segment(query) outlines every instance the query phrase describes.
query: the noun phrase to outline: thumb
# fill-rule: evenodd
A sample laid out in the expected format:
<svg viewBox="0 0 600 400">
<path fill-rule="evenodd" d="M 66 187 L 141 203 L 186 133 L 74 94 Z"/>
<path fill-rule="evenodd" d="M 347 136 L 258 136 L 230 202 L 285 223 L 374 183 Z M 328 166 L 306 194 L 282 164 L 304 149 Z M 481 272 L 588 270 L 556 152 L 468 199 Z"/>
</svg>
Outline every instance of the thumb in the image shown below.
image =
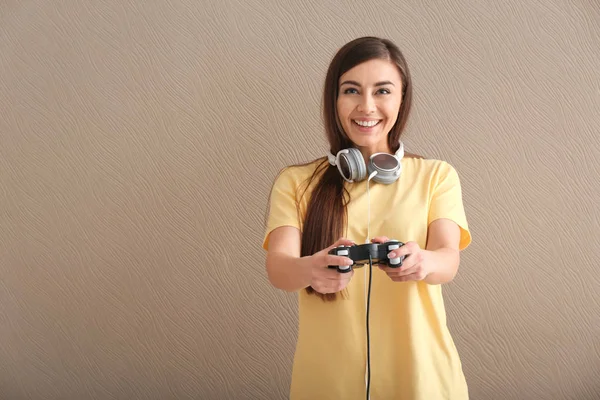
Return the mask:
<svg viewBox="0 0 600 400">
<path fill-rule="evenodd" d="M 379 236 L 374 238 L 370 241 L 373 243 L 384 243 L 389 241 L 389 238 L 385 236 Z"/>
</svg>

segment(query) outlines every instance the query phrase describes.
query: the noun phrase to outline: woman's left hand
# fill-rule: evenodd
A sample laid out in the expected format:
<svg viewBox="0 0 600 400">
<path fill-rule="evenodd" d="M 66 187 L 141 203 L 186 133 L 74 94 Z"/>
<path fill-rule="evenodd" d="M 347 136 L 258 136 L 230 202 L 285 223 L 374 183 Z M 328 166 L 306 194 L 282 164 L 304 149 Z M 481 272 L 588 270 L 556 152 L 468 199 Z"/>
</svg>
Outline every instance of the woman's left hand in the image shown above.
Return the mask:
<svg viewBox="0 0 600 400">
<path fill-rule="evenodd" d="M 408 242 L 399 248 L 391 251 L 389 257 L 390 258 L 405 256 L 404 260 L 401 267 L 394 268 L 384 265 L 379 264 L 379 268 L 385 272 L 394 282 L 417 281 L 423 280 L 433 271 L 429 261 L 428 251 L 421 249 L 417 242 Z M 382 236 L 371 239 L 373 243 L 384 243 L 390 240 L 388 237 Z"/>
</svg>

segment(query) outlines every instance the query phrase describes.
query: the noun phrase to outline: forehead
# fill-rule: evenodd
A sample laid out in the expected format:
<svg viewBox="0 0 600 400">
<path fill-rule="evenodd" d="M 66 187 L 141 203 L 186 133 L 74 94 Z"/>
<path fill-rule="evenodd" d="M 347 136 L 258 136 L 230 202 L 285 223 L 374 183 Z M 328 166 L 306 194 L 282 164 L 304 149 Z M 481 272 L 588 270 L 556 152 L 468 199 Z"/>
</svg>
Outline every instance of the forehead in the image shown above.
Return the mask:
<svg viewBox="0 0 600 400">
<path fill-rule="evenodd" d="M 364 85 L 370 85 L 382 81 L 391 81 L 396 84 L 401 83 L 401 76 L 397 66 L 393 62 L 379 59 L 373 59 L 357 65 L 343 74 L 339 80 L 339 85 L 346 80 L 352 80 Z"/>
</svg>

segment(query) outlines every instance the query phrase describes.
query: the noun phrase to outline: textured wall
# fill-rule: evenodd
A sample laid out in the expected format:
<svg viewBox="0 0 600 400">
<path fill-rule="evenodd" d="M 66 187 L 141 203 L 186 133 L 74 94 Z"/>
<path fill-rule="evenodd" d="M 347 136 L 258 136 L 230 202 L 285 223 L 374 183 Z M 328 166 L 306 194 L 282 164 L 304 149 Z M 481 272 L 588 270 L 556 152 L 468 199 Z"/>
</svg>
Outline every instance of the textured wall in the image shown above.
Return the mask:
<svg viewBox="0 0 600 400">
<path fill-rule="evenodd" d="M 458 278 L 446 288 L 449 321 L 462 357 L 473 399 L 597 399 L 600 395 L 600 305 L 598 263 L 600 121 L 600 8 L 595 1 L 388 1 L 358 2 L 202 1 L 22 1 L 2 1 L 0 9 L 0 390 L 1 399 L 284 399 L 287 393 L 296 329 L 296 297 L 273 290 L 266 281 L 261 240 L 268 190 L 277 171 L 286 164 L 321 156 L 325 148 L 319 113 L 322 80 L 330 57 L 344 42 L 367 33 L 393 38 L 406 52 L 415 80 L 415 107 L 406 137 L 408 150 L 449 161 L 461 172 L 466 207 L 475 241 L 465 254 Z"/>
</svg>

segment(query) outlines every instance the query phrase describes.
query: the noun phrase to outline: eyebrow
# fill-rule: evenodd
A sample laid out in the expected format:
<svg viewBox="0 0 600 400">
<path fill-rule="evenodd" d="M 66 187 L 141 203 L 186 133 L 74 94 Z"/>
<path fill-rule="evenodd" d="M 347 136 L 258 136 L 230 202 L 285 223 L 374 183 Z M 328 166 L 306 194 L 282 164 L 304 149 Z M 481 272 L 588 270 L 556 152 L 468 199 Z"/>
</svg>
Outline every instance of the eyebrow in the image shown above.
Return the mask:
<svg viewBox="0 0 600 400">
<path fill-rule="evenodd" d="M 355 85 L 359 87 L 361 87 L 361 86 L 358 82 L 350 80 L 349 80 L 342 82 L 340 86 L 342 86 L 345 84 L 350 84 Z M 381 86 L 389 84 L 393 86 L 396 86 L 390 81 L 380 81 L 375 84 L 375 86 Z"/>
</svg>

